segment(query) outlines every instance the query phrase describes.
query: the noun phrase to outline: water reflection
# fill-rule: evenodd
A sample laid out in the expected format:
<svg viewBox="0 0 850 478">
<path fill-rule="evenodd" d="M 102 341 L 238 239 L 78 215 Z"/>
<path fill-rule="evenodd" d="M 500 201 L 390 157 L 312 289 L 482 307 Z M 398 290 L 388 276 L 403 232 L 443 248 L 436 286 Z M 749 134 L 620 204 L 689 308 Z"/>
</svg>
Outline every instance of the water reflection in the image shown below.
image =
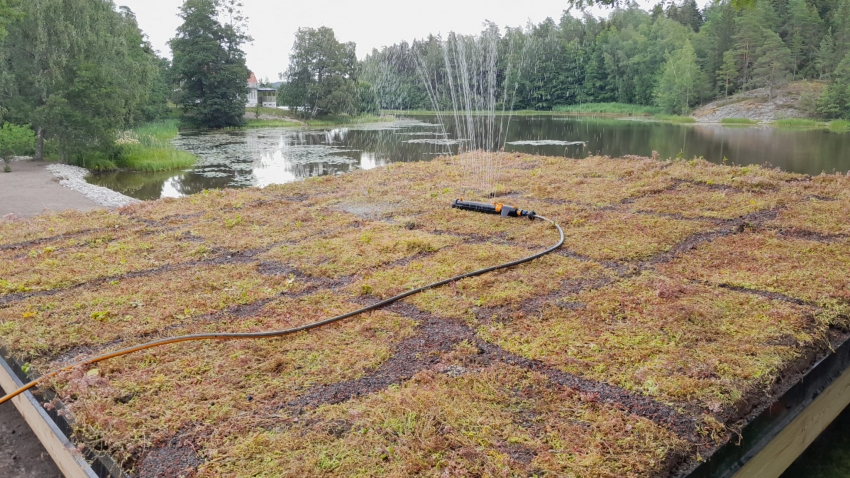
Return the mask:
<svg viewBox="0 0 850 478">
<path fill-rule="evenodd" d="M 433 117 L 424 117 L 414 120 L 319 130 L 289 129 L 280 128 L 203 134 L 184 134 L 174 141 L 177 147 L 197 154 L 200 160 L 191 170 L 156 173 L 121 172 L 89 177 L 90 181 L 141 199 L 190 195 L 205 189 L 232 187 L 264 186 L 300 180 L 307 177 L 343 173 L 358 169 L 370 169 L 390 163 L 429 159 L 440 154 L 454 154 L 463 140 L 457 138 L 451 123 L 444 131 Z M 791 130 L 751 127 L 747 128 L 716 125 L 684 125 L 610 119 L 540 116 L 513 118 L 504 150 L 547 155 L 582 158 L 592 154 L 649 156 L 656 150 L 661 158 L 702 156 L 711 161 L 744 164 L 771 164 L 790 171 L 810 174 L 850 170 L 850 135 L 818 130 Z"/>
</svg>

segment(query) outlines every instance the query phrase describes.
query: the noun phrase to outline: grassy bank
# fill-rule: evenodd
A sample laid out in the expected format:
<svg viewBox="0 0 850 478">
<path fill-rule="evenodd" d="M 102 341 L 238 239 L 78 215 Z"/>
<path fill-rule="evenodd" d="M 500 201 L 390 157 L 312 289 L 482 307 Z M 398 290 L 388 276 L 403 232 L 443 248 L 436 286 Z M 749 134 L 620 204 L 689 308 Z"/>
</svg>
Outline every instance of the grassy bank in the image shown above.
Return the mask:
<svg viewBox="0 0 850 478">
<path fill-rule="evenodd" d="M 828 127 L 831 131 L 838 132 L 845 132 L 850 131 L 850 120 L 835 120 L 828 123 Z"/>
<path fill-rule="evenodd" d="M 562 111 L 557 109 L 549 111 L 539 110 L 527 110 L 505 111 L 498 110 L 494 112 L 496 116 L 554 116 L 587 115 L 635 116 L 640 115 L 646 116 L 661 111 L 657 108 L 647 107 L 643 107 L 636 105 L 614 104 L 615 105 L 630 106 L 634 107 L 629 112 L 627 108 L 619 109 L 612 107 L 605 111 L 597 111 L 591 107 L 591 109 Z M 405 116 L 432 116 L 438 113 L 432 110 L 382 110 L 382 114 Z M 445 116 L 454 116 L 454 111 L 440 111 L 439 114 Z M 478 111 L 471 113 L 474 115 L 490 115 L 489 111 Z M 643 109 L 646 109 L 647 113 L 637 112 Z M 601 103 L 597 105 L 611 105 L 613 104 Z M 590 104 L 583 105 L 586 109 Z"/>
<path fill-rule="evenodd" d="M 181 122 L 177 119 L 167 119 L 141 125 L 133 129 L 119 133 L 115 143 L 115 148 L 109 153 L 99 152 L 82 157 L 74 164 L 96 171 L 108 171 L 120 169 L 125 169 L 139 171 L 164 171 L 189 167 L 195 163 L 196 158 L 193 154 L 175 149 L 169 141 L 179 135 L 178 126 Z"/>
<path fill-rule="evenodd" d="M 131 131 L 122 145 L 122 156 L 118 163 L 118 167 L 141 171 L 163 171 L 184 168 L 193 165 L 196 159 L 193 154 L 175 149 L 169 142 L 178 135 L 178 120 L 170 119 L 143 125 Z"/>
<path fill-rule="evenodd" d="M 564 113 L 572 113 L 585 114 L 589 113 L 612 114 L 639 115 L 647 116 L 661 113 L 661 109 L 657 107 L 641 105 L 618 103 L 586 103 L 588 104 L 560 106 L 554 107 L 553 111 Z"/>
<path fill-rule="evenodd" d="M 521 110 L 512 112 L 495 111 L 495 115 L 532 116 L 609 115 L 614 116 L 644 116 L 661 122 L 682 123 L 696 123 L 695 119 L 688 116 L 660 114 L 660 108 L 638 105 L 633 105 L 618 103 L 593 103 L 589 104 L 558 107 L 552 111 Z M 384 110 L 382 113 L 406 116 L 428 116 L 437 115 L 436 111 L 422 110 Z M 440 111 L 440 115 L 451 117 L 455 113 L 451 111 Z M 484 111 L 472 112 L 473 115 L 485 115 L 490 113 Z"/>
<path fill-rule="evenodd" d="M 302 126 L 305 124 L 294 121 L 286 120 L 282 120 L 248 119 L 246 122 L 245 128 L 257 128 L 280 127 L 295 127 Z M 237 129 L 242 129 L 240 128 L 234 128 Z"/>
<path fill-rule="evenodd" d="M 784 127 L 803 127 L 807 128 L 816 127 L 823 127 L 827 124 L 816 120 L 804 118 L 788 118 L 784 119 L 777 120 L 772 123 L 773 126 Z"/>
</svg>

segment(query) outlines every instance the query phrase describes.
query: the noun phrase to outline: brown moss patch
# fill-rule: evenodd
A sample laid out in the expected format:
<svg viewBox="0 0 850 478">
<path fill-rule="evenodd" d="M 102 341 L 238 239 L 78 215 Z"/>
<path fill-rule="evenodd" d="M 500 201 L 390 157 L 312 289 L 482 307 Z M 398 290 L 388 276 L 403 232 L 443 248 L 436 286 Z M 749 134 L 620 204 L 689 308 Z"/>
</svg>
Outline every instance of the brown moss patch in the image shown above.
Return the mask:
<svg viewBox="0 0 850 478">
<path fill-rule="evenodd" d="M 732 406 L 753 390 L 767 390 L 783 369 L 783 365 L 799 357 L 801 347 L 809 346 L 823 337 L 826 328 L 813 319 L 813 311 L 799 306 L 723 289 L 682 283 L 660 276 L 646 274 L 600 289 L 581 293 L 565 299 L 579 305 L 575 307 L 547 307 L 541 314 L 518 318 L 507 323 L 496 323 L 481 327 L 479 334 L 512 352 L 556 366 L 564 371 L 656 397 L 666 402 L 699 403 L 706 408 L 718 412 Z"/>
<path fill-rule="evenodd" d="M 464 475 L 543 474 L 601 477 L 626 476 L 648 476 L 661 472 L 670 458 L 683 448 L 682 442 L 652 423 L 582 398 L 578 394 L 548 389 L 544 376 L 508 367 L 500 367 L 458 377 L 424 372 L 402 386 L 352 402 L 323 407 L 305 417 L 281 421 L 272 429 L 247 431 L 220 438 L 208 447 L 223 451 L 225 442 L 233 452 L 215 454 L 200 470 L 201 477 L 236 473 L 252 475 L 272 467 L 305 476 L 328 473 L 339 476 L 379 474 L 397 476 L 435 475 L 460 476 Z"/>
<path fill-rule="evenodd" d="M 850 197 L 844 199 L 826 200 L 811 198 L 792 205 L 779 212 L 777 219 L 769 224 L 781 228 L 804 232 L 809 231 L 821 234 L 834 235 L 850 235 Z"/>
<path fill-rule="evenodd" d="M 693 251 L 659 268 L 669 274 L 674 274 L 690 279 L 750 289 L 780 293 L 795 298 L 827 306 L 831 304 L 847 304 L 850 300 L 850 283 L 845 272 L 850 269 L 850 240 L 845 239 L 827 243 L 785 236 L 771 231 L 750 231 L 746 233 L 725 237 L 697 246 Z"/>
<path fill-rule="evenodd" d="M 708 218 L 731 219 L 759 211 L 778 207 L 779 196 L 769 193 L 762 192 L 740 191 L 733 189 L 711 188 L 683 182 L 667 194 L 646 196 L 636 200 L 632 203 L 631 210 L 638 212 L 653 212 L 687 218 Z"/>
</svg>

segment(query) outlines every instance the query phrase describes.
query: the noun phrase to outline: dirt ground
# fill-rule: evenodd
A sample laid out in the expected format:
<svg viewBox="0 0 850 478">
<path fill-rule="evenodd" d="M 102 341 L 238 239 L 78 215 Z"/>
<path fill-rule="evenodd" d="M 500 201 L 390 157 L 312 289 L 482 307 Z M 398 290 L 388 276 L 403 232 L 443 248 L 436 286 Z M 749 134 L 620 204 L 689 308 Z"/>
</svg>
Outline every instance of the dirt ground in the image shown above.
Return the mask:
<svg viewBox="0 0 850 478">
<path fill-rule="evenodd" d="M 0 164 L 0 219 L 12 213 L 18 217 L 31 217 L 46 211 L 61 211 L 71 209 L 87 211 L 101 206 L 80 193 L 60 185 L 58 181 L 45 167 L 49 163 L 25 161 L 11 162 L 12 173 L 3 173 Z"/>
<path fill-rule="evenodd" d="M 17 410 L 13 404 L 0 405 L 0 476 L 8 478 L 46 478 L 61 477 L 62 475 L 50 457 Z M 6 394 L 1 387 L 0 393 Z"/>
</svg>

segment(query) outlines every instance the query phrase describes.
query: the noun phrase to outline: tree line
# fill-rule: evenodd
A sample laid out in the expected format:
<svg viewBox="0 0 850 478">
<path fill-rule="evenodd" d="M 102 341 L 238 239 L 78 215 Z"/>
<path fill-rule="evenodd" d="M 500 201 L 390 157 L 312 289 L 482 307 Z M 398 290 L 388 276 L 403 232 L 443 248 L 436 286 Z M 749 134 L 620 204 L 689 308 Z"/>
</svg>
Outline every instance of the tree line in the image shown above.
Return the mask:
<svg viewBox="0 0 850 478">
<path fill-rule="evenodd" d="M 0 149 L 5 155 L 24 152 L 33 153 L 36 159 L 43 159 L 46 153 L 58 156 L 64 161 L 85 164 L 86 157 L 103 156 L 113 159 L 123 153 L 116 136 L 123 130 L 170 115 L 169 101 L 183 108 L 188 120 L 207 127 L 239 126 L 244 116 L 248 73 L 242 46 L 248 39 L 237 0 L 186 0 L 179 11 L 183 23 L 170 43 L 173 53 L 171 63 L 154 50 L 130 9 L 116 6 L 112 0 L 0 0 L 0 124 L 10 125 L 0 129 Z M 29 151 L 4 147 L 5 143 L 20 144 L 21 128 L 32 130 L 34 141 Z"/>
<path fill-rule="evenodd" d="M 495 25 L 487 24 L 483 35 L 495 35 L 499 53 L 496 76 L 504 81 L 496 97 L 510 97 L 514 109 L 552 110 L 560 106 L 606 102 L 659 106 L 671 113 L 683 114 L 701 103 L 751 89 L 764 87 L 771 98 L 777 88 L 792 80 L 806 79 L 829 81 L 821 97 L 811 98 L 812 108 L 825 118 L 850 117 L 850 0 L 761 0 L 734 3 L 727 1 L 715 2 L 702 9 L 692 0 L 667 5 L 659 4 L 647 12 L 631 2 L 620 5 L 605 19 L 586 14 L 581 19 L 565 12 L 558 22 L 548 19 L 538 24 L 499 31 Z M 358 83 L 371 88 L 380 109 L 414 109 L 451 108 L 448 80 L 452 73 L 446 71 L 447 45 L 457 40 L 451 34 L 446 38 L 433 36 L 411 43 L 403 42 L 371 52 L 360 65 Z M 437 88 L 429 93 L 427 84 L 430 80 Z"/>
<path fill-rule="evenodd" d="M 579 19 L 566 12 L 560 19 L 501 30 L 490 22 L 476 39 L 453 34 L 400 43 L 371 52 L 358 62 L 354 43 L 340 41 L 329 27 L 298 29 L 278 96 L 279 103 L 304 116 L 375 113 L 380 109 L 449 109 L 457 99 L 458 62 L 469 63 L 479 101 L 484 94 L 500 103 L 499 108 L 551 110 L 572 105 L 609 102 L 659 106 L 672 113 L 684 113 L 700 103 L 759 87 L 772 96 L 776 88 L 795 78 L 827 81 L 823 94 L 811 101 L 813 110 L 825 118 L 850 118 L 850 0 L 722 0 L 700 9 L 694 0 L 658 5 L 647 11 L 633 3 L 604 0 L 615 7 L 605 19 L 586 14 Z M 0 0 L 0 126 L 0 148 L 6 156 L 14 149 L 2 144 L 20 144 L 32 131 L 34 157 L 42 158 L 46 151 L 70 162 L 92 155 L 121 156 L 121 147 L 114 141 L 121 130 L 171 114 L 169 102 L 182 108 L 184 120 L 206 127 L 240 126 L 244 120 L 248 73 L 243 46 L 249 40 L 239 0 L 185 0 L 178 12 L 183 21 L 170 44 L 174 58 L 169 62 L 154 50 L 139 26 L 132 11 L 109 0 Z M 463 59 L 462 51 L 471 40 L 481 52 L 494 52 Z"/>
</svg>

